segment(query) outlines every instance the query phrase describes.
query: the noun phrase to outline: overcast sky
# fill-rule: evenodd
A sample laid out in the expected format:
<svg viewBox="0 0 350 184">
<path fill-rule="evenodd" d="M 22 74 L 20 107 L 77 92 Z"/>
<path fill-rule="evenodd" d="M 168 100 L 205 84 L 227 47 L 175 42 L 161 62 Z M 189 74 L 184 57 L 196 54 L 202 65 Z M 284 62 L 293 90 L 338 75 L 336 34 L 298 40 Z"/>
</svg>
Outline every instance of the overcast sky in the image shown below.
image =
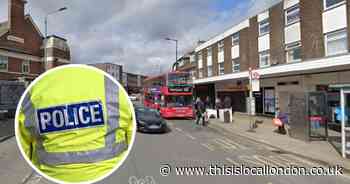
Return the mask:
<svg viewBox="0 0 350 184">
<path fill-rule="evenodd" d="M 280 0 L 98 0 L 27 0 L 26 13 L 30 13 L 36 23 L 44 33 L 44 20 L 45 14 L 65 6 L 68 7 L 68 11 L 49 17 L 49 34 L 54 34 L 66 38 L 71 48 L 72 58 L 72 63 L 91 63 L 110 62 L 122 64 L 125 70 L 129 72 L 151 75 L 158 74 L 160 70 L 167 71 L 175 60 L 175 44 L 164 40 L 165 37 L 175 38 L 179 40 L 179 49 L 180 55 L 192 49 L 198 40 L 206 40 L 216 35 L 248 17 L 258 13 Z M 7 10 L 8 0 L 0 0 L 0 21 L 7 21 Z"/>
</svg>

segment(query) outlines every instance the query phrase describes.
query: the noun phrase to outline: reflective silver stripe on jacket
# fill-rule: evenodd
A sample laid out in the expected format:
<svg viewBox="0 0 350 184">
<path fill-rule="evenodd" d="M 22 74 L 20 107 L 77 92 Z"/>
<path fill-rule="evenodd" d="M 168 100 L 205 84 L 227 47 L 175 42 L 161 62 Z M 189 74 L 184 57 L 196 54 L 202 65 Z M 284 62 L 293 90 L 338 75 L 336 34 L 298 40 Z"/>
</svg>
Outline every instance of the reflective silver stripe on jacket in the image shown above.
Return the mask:
<svg viewBox="0 0 350 184">
<path fill-rule="evenodd" d="M 38 149 L 37 151 L 37 155 L 40 162 L 46 165 L 56 165 L 71 164 L 92 163 L 107 160 L 114 158 L 120 154 L 128 148 L 128 145 L 124 142 L 120 142 L 122 143 L 115 143 L 111 145 L 104 147 L 105 148 L 89 151 L 70 152 L 58 153 L 49 153 L 44 150 L 46 149 Z"/>
<path fill-rule="evenodd" d="M 107 121 L 108 127 L 107 132 L 108 132 L 105 138 L 105 143 L 106 147 L 110 146 L 111 145 L 115 142 L 116 136 L 116 129 L 119 128 L 119 90 L 118 85 L 115 84 L 112 80 L 107 77 L 105 77 L 105 94 L 107 110 L 107 117 L 108 117 Z"/>
<path fill-rule="evenodd" d="M 35 108 L 32 102 L 30 97 L 31 97 L 30 93 L 27 93 L 22 103 L 22 109 L 25 116 L 25 121 L 24 123 L 25 127 L 29 129 L 32 133 L 34 137 L 39 137 L 38 124 L 34 122 L 37 122 L 37 116 L 36 118 Z"/>
<path fill-rule="evenodd" d="M 42 137 L 40 136 L 38 127 L 37 123 L 32 122 L 38 122 L 36 119 L 35 109 L 29 95 L 26 96 L 23 102 L 22 106 L 25 116 L 25 125 L 32 133 L 36 137 L 37 143 L 36 149 L 36 153 L 38 160 L 41 164 L 50 165 L 74 164 L 85 163 L 93 163 L 114 158 L 121 154 L 123 151 L 127 150 L 128 146 L 126 142 L 116 143 L 116 131 L 119 127 L 119 89 L 117 85 L 109 78 L 105 77 L 105 94 L 107 121 L 107 132 L 105 136 L 105 145 L 103 148 L 94 150 L 87 151 L 67 152 L 59 152 L 55 153 L 46 151 L 43 145 Z"/>
</svg>

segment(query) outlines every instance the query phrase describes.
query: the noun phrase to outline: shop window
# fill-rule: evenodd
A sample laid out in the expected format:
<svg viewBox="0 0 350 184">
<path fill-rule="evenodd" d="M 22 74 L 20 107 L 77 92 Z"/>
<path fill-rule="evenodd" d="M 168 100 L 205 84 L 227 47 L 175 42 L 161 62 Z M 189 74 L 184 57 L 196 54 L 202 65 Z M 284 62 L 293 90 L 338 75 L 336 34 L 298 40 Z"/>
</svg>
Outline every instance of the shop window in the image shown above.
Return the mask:
<svg viewBox="0 0 350 184">
<path fill-rule="evenodd" d="M 300 42 L 296 42 L 298 43 L 294 43 L 286 46 L 286 54 L 287 62 L 291 63 L 292 62 L 297 62 L 301 61 L 301 46 Z"/>
<path fill-rule="evenodd" d="M 239 72 L 240 70 L 240 60 L 238 57 L 237 59 L 233 59 L 232 62 L 232 68 L 233 72 Z"/>
<path fill-rule="evenodd" d="M 328 34 L 327 33 L 325 37 L 326 45 L 326 55 L 329 56 L 347 53 L 348 52 L 348 48 L 347 31 L 345 30 L 341 30 L 339 31 L 333 32 Z"/>
<path fill-rule="evenodd" d="M 270 66 L 270 55 L 269 51 L 264 51 L 260 53 L 259 54 L 259 66 L 261 67 L 265 67 Z"/>
<path fill-rule="evenodd" d="M 259 35 L 261 36 L 269 33 L 270 29 L 269 23 L 269 19 L 266 19 L 260 22 L 259 23 Z"/>
<path fill-rule="evenodd" d="M 344 3 L 346 1 L 344 0 L 324 0 L 324 9 L 326 10 L 337 6 Z"/>
<path fill-rule="evenodd" d="M 219 68 L 218 66 L 219 71 L 219 75 L 224 75 L 225 74 L 224 69 L 224 63 L 219 63 Z"/>
<path fill-rule="evenodd" d="M 300 18 L 300 9 L 299 5 L 295 5 L 297 6 L 294 6 L 286 10 L 285 17 L 286 20 L 285 21 L 287 26 L 294 23 L 299 22 Z"/>
<path fill-rule="evenodd" d="M 267 89 L 264 89 L 264 112 L 268 114 L 274 114 L 275 112 L 275 90 L 273 88 L 269 89 L 265 88 Z"/>
</svg>

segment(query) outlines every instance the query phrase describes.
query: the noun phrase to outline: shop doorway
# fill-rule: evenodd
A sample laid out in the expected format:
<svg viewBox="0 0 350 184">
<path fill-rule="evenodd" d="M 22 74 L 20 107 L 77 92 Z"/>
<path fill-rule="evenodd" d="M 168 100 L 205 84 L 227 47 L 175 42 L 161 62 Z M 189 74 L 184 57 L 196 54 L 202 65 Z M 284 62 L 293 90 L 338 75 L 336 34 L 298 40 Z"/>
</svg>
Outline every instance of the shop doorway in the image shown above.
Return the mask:
<svg viewBox="0 0 350 184">
<path fill-rule="evenodd" d="M 341 112 L 342 130 L 342 155 L 345 159 L 349 154 L 350 156 L 350 122 L 349 118 L 350 112 L 350 89 L 342 89 L 341 92 Z"/>
<path fill-rule="evenodd" d="M 312 93 L 308 93 L 308 111 L 309 135 L 311 140 L 314 139 L 322 139 L 326 140 L 328 136 L 328 111 L 327 96 L 325 92 L 310 92 Z"/>
<path fill-rule="evenodd" d="M 350 85 L 334 85 L 329 88 L 337 91 L 337 95 L 331 99 L 337 103 L 331 103 L 331 114 L 329 126 L 329 141 L 344 158 L 349 157 L 350 153 L 350 119 L 349 121 L 350 115 Z"/>
</svg>

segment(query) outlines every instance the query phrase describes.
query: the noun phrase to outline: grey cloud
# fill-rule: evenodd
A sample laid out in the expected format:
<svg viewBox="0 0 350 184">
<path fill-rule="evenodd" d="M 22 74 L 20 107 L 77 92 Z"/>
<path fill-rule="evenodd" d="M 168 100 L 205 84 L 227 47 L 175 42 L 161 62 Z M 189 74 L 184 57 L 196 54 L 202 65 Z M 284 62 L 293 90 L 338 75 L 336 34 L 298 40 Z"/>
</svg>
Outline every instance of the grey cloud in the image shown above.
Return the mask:
<svg viewBox="0 0 350 184">
<path fill-rule="evenodd" d="M 37 24 L 44 30 L 43 21 L 46 13 L 57 9 L 64 6 L 68 7 L 67 11 L 50 17 L 49 28 L 50 33 L 59 35 L 68 39 L 72 50 L 73 63 L 115 62 L 122 64 L 127 71 L 146 74 L 158 74 L 160 68 L 164 71 L 169 70 L 171 65 L 175 59 L 175 45 L 164 40 L 165 37 L 173 37 L 179 39 L 180 53 L 184 53 L 194 46 L 195 42 L 200 39 L 208 39 L 253 13 L 257 13 L 262 7 L 266 7 L 278 0 L 258 0 L 260 1 L 246 0 L 250 3 L 242 3 L 242 1 L 236 0 L 237 4 L 236 9 L 218 12 L 214 5 L 221 2 L 214 0 L 99 0 L 28 0 L 27 12 L 31 14 Z M 6 14 L 1 11 L 7 9 L 7 0 L 0 0 L 5 3 L 0 3 L 0 20 L 3 20 Z"/>
</svg>

